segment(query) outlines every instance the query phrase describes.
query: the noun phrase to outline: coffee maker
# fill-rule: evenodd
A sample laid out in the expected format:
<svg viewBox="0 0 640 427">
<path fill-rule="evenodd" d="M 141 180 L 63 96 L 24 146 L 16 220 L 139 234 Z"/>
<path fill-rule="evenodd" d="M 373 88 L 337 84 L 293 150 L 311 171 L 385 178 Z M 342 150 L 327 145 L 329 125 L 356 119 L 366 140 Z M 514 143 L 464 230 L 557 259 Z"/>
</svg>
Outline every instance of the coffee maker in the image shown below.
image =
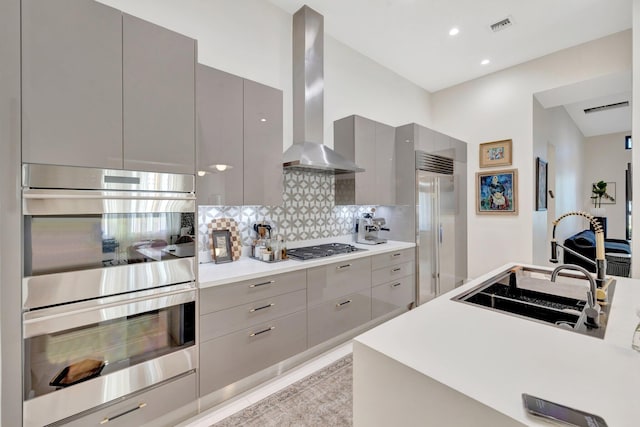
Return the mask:
<svg viewBox="0 0 640 427">
<path fill-rule="evenodd" d="M 379 238 L 379 231 L 389 231 L 389 228 L 384 227 L 386 223 L 385 219 L 380 217 L 376 218 L 373 217 L 373 213 L 365 213 L 362 218 L 356 218 L 356 243 L 372 245 L 386 243 L 387 239 Z"/>
</svg>

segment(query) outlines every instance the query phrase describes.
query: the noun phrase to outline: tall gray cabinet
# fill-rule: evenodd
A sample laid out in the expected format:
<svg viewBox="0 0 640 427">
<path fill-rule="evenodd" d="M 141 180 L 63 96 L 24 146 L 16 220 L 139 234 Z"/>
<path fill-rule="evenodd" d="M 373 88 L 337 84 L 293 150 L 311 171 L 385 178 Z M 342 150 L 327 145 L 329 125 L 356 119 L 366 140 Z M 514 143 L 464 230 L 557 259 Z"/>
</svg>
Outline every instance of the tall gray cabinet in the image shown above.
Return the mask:
<svg viewBox="0 0 640 427">
<path fill-rule="evenodd" d="M 352 115 L 334 122 L 334 150 L 348 159 L 353 161 L 365 170 L 364 172 L 336 176 L 336 205 L 395 205 L 395 153 L 394 149 L 395 129 L 391 126 L 356 115 Z"/>
<path fill-rule="evenodd" d="M 123 123 L 124 169 L 194 174 L 195 166 L 195 75 L 196 45 L 195 40 L 124 13 L 123 18 Z"/>
<path fill-rule="evenodd" d="M 123 168 L 122 135 L 122 15 L 120 11 L 92 1 L 80 0 L 22 0 L 22 125 L 23 131 L 22 148 L 23 162 L 112 168 Z"/>
<path fill-rule="evenodd" d="M 197 168 L 198 172 L 197 183 L 198 202 L 202 205 L 280 205 L 282 201 L 282 160 L 283 110 L 282 91 L 206 66 L 197 64 Z M 216 169 L 215 165 L 231 166 L 223 170 Z"/>
<path fill-rule="evenodd" d="M 129 169 L 193 174 L 195 170 L 195 75 L 196 45 L 194 40 L 90 0 L 22 0 L 22 35 L 23 129 L 22 150 L 23 162 L 121 169 Z"/>
</svg>

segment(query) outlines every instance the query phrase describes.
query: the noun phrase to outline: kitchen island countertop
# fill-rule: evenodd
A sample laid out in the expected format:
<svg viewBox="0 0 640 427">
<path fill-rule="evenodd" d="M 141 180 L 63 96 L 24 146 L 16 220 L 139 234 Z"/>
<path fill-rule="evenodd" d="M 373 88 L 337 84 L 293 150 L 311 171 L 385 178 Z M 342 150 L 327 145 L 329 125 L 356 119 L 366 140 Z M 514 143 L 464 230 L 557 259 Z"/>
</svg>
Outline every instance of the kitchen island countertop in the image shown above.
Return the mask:
<svg viewBox="0 0 640 427">
<path fill-rule="evenodd" d="M 199 288 L 205 288 L 222 285 L 244 280 L 248 280 L 275 274 L 283 273 L 320 266 L 337 262 L 341 262 L 359 258 L 366 257 L 393 251 L 407 249 L 415 247 L 415 243 L 395 241 L 388 241 L 387 243 L 375 245 L 365 245 L 346 242 L 364 250 L 346 254 L 337 255 L 302 261 L 291 259 L 282 262 L 268 263 L 242 256 L 238 261 L 222 264 L 207 263 L 199 265 Z M 343 239 L 329 239 L 323 243 L 335 242 L 345 243 Z"/>
<path fill-rule="evenodd" d="M 401 425 L 442 425 L 453 420 L 475 426 L 550 425 L 540 419 L 529 415 L 523 407 L 521 394 L 525 393 L 602 416 L 610 427 L 640 425 L 640 407 L 637 403 L 637 391 L 640 384 L 640 354 L 631 348 L 632 335 L 638 322 L 635 312 L 640 305 L 640 280 L 617 278 L 605 339 L 599 339 L 528 320 L 453 301 L 452 297 L 459 295 L 515 264 L 507 264 L 357 337 L 354 343 L 354 426 Z"/>
</svg>

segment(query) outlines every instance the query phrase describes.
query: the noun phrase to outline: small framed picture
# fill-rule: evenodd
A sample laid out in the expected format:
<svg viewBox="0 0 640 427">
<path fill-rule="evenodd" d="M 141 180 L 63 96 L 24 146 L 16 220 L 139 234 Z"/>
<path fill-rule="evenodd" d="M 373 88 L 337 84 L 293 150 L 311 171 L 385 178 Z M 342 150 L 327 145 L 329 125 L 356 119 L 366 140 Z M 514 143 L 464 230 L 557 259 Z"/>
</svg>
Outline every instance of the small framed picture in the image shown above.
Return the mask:
<svg viewBox="0 0 640 427">
<path fill-rule="evenodd" d="M 547 162 L 538 157 L 536 161 L 536 211 L 543 211 L 547 210 L 547 188 L 548 184 L 547 171 Z"/>
<path fill-rule="evenodd" d="M 213 230 L 211 238 L 212 246 L 213 257 L 216 264 L 230 262 L 232 261 L 231 244 L 230 230 L 226 229 L 224 230 Z"/>
<path fill-rule="evenodd" d="M 479 164 L 480 168 L 502 166 L 508 166 L 512 164 L 512 139 L 498 141 L 479 144 Z"/>
<path fill-rule="evenodd" d="M 517 169 L 510 169 L 508 170 L 503 170 L 483 172 L 476 173 L 477 186 L 476 195 L 476 212 L 479 214 L 501 214 L 516 215 L 518 211 L 517 176 Z"/>
</svg>

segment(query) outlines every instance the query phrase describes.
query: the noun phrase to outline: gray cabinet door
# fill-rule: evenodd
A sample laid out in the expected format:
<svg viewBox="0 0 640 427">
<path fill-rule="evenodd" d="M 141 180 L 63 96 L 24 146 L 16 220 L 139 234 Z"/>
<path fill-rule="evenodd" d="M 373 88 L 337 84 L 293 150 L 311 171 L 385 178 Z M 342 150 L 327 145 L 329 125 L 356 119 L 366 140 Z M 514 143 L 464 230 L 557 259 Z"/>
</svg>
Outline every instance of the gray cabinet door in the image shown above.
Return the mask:
<svg viewBox="0 0 640 427">
<path fill-rule="evenodd" d="M 244 205 L 265 205 L 270 206 L 282 204 L 283 179 L 282 159 L 283 147 L 283 116 L 282 91 L 248 80 L 244 80 Z"/>
<path fill-rule="evenodd" d="M 194 40 L 156 25 L 123 13 L 123 117 L 124 169 L 194 174 L 195 170 L 195 73 L 196 45 Z"/>
<path fill-rule="evenodd" d="M 382 205 L 395 205 L 395 129 L 391 126 L 380 123 L 376 123 L 375 128 L 375 180 L 371 192 L 376 203 Z"/>
<path fill-rule="evenodd" d="M 395 205 L 395 128 L 363 117 L 353 115 L 334 122 L 334 150 L 366 170 L 360 173 L 336 176 L 336 204 L 381 205 Z"/>
<path fill-rule="evenodd" d="M 22 153 L 24 162 L 122 169 L 122 12 L 96 2 L 83 0 L 22 0 Z"/>
<path fill-rule="evenodd" d="M 198 174 L 196 182 L 198 205 L 243 205 L 243 78 L 199 64 L 198 63 L 196 75 L 196 98 L 197 116 L 196 127 L 197 149 L 196 161 Z M 211 165 L 226 165 L 231 167 L 222 171 Z"/>
</svg>

